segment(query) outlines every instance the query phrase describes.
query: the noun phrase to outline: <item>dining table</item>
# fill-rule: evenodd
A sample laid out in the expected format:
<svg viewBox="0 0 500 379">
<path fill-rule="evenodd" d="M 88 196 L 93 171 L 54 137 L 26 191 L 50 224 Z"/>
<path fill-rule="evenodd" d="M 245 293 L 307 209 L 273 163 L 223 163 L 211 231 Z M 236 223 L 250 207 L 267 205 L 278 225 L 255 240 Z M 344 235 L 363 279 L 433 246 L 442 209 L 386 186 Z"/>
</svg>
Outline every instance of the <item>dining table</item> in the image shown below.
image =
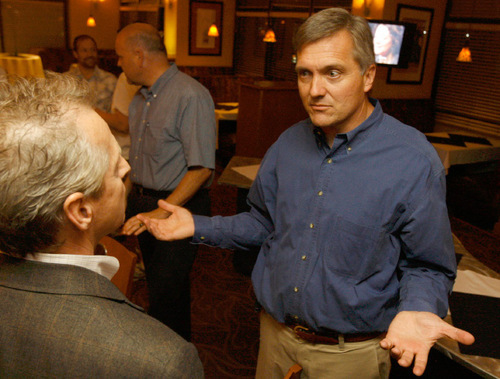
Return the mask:
<svg viewBox="0 0 500 379">
<path fill-rule="evenodd" d="M 5 70 L 7 74 L 17 75 L 23 77 L 38 77 L 42 78 L 45 77 L 43 67 L 42 61 L 39 55 L 31 54 L 18 54 L 0 53 L 0 66 Z"/>
<path fill-rule="evenodd" d="M 451 166 L 458 165 L 500 160 L 500 137 L 488 136 L 482 136 L 470 133 L 460 132 L 435 132 L 425 134 L 429 142 L 433 145 L 439 156 L 447 173 Z"/>
</svg>

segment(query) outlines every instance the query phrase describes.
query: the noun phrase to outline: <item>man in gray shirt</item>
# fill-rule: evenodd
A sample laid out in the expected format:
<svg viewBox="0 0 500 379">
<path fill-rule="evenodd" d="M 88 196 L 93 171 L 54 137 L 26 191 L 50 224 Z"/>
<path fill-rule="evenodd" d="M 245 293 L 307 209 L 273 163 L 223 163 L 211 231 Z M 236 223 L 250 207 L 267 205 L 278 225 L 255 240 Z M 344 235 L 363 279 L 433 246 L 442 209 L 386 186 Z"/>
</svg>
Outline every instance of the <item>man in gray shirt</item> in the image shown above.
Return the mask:
<svg viewBox="0 0 500 379">
<path fill-rule="evenodd" d="M 142 86 L 129 107 L 129 122 L 131 138 L 130 163 L 132 168 L 131 179 L 134 184 L 130 196 L 127 214 L 130 218 L 124 223 L 123 234 L 138 236 L 144 260 L 150 300 L 149 314 L 168 325 L 186 339 L 190 340 L 190 296 L 189 275 L 196 253 L 196 247 L 187 240 L 172 242 L 157 241 L 135 215 L 139 213 L 154 218 L 167 218 L 170 214 L 157 206 L 158 199 L 166 199 L 171 203 L 185 206 L 197 213 L 210 214 L 210 205 L 207 187 L 210 183 L 215 165 L 215 143 L 216 135 L 214 105 L 208 90 L 195 80 L 179 71 L 175 64 L 170 65 L 161 35 L 151 25 L 136 23 L 127 26 L 118 34 L 115 47 L 119 59 L 118 64 L 122 68 L 130 83 Z"/>
</svg>

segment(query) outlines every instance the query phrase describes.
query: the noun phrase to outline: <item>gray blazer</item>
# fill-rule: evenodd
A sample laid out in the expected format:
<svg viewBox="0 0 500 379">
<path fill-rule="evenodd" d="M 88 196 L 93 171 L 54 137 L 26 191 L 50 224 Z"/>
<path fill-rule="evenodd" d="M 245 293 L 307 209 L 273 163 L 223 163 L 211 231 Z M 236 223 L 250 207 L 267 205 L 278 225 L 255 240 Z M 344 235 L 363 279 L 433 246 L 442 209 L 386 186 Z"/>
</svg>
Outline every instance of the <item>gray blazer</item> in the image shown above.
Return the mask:
<svg viewBox="0 0 500 379">
<path fill-rule="evenodd" d="M 0 378 L 19 377 L 92 378 L 203 378 L 203 368 L 194 345 L 187 342 L 166 326 L 142 312 L 141 308 L 129 302 L 119 290 L 105 277 L 84 268 L 68 265 L 52 264 L 20 260 L 0 254 Z"/>
</svg>

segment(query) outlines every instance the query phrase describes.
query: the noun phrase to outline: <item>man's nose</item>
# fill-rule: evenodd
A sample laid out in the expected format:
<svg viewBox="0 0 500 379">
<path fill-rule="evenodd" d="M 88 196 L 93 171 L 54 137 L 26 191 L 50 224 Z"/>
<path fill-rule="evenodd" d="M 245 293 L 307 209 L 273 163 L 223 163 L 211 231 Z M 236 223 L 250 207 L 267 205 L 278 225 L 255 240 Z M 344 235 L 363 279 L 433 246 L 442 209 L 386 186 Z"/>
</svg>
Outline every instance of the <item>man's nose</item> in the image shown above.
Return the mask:
<svg viewBox="0 0 500 379">
<path fill-rule="evenodd" d="M 309 92 L 312 97 L 320 97 L 325 95 L 325 86 L 324 79 L 319 75 L 314 75 L 312 78 Z"/>
</svg>

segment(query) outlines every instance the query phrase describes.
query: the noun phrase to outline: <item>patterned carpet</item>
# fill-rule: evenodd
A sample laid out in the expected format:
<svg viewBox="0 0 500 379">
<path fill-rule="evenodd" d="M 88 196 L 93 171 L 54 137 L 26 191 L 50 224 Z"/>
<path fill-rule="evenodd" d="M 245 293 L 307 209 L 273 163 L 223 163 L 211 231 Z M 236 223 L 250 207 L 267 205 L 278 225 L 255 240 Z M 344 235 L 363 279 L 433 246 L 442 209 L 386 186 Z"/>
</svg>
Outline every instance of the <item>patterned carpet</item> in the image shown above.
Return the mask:
<svg viewBox="0 0 500 379">
<path fill-rule="evenodd" d="M 192 271 L 192 341 L 197 347 L 205 369 L 206 378 L 229 379 L 254 378 L 259 338 L 257 314 L 254 309 L 255 300 L 250 278 L 239 273 L 233 268 L 232 251 L 201 246 Z M 500 238 L 456 218 L 451 218 L 453 231 L 471 253 L 484 263 L 500 272 L 499 254 Z M 236 213 L 236 189 L 228 186 L 218 185 L 216 179 L 211 189 L 212 214 L 229 215 Z M 473 378 L 477 377 L 434 351 L 429 360 L 430 367 L 424 376 L 426 378 L 454 377 L 456 372 L 457 377 Z M 148 308 L 147 291 L 143 272 L 139 264 L 134 285 L 133 301 L 144 308 Z M 218 155 L 217 177 L 221 174 L 231 155 L 231 151 L 222 151 Z M 401 378 L 412 377 L 407 370 L 398 368 L 393 371 L 392 378 Z M 136 241 L 132 238 L 123 242 L 132 250 L 138 251 Z"/>
</svg>

